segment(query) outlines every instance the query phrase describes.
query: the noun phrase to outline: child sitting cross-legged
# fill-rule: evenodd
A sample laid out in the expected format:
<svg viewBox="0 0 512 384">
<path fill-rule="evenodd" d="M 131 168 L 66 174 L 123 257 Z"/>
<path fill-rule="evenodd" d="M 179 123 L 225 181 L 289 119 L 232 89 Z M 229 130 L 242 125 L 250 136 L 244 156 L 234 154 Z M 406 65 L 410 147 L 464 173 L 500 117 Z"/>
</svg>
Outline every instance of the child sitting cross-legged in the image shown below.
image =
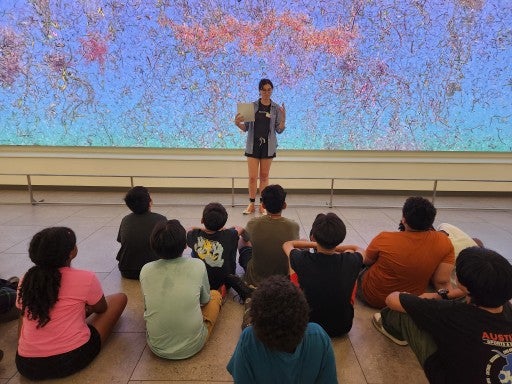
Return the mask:
<svg viewBox="0 0 512 384">
<path fill-rule="evenodd" d="M 245 228 L 237 226 L 230 228 L 224 228 L 228 218 L 228 214 L 224 206 L 219 203 L 213 202 L 206 205 L 203 211 L 201 221 L 204 227 L 200 228 L 192 228 L 187 233 L 187 244 L 192 250 L 192 257 L 200 259 L 205 263 L 211 289 L 219 290 L 225 297 L 227 288 L 232 287 L 238 294 L 242 302 L 246 300 L 250 295 L 252 291 L 235 273 L 236 267 L 236 257 L 239 239 L 240 236 L 246 237 Z"/>
<path fill-rule="evenodd" d="M 100 284 L 94 272 L 71 268 L 71 262 L 77 255 L 77 250 L 75 233 L 67 227 L 50 227 L 39 232 L 30 240 L 29 255 L 34 264 L 23 277 L 18 289 L 17 304 L 21 310 L 18 347 L 16 357 L 16 365 L 20 374 L 31 380 L 40 380 L 64 377 L 72 374 L 86 367 L 97 355 L 122 313 L 127 303 L 127 296 L 122 292 L 105 297 Z"/>
<path fill-rule="evenodd" d="M 312 226 L 310 237 L 312 241 L 293 240 L 283 243 L 283 249 L 290 259 L 290 274 L 293 280 L 295 272 L 299 285 L 303 290 L 311 310 L 309 321 L 319 323 L 332 338 L 348 333 L 352 326 L 354 311 L 354 302 L 357 277 L 363 265 L 364 249 L 354 245 L 338 245 L 345 239 L 346 228 L 342 220 L 334 213 L 318 214 Z M 314 248 L 314 252 L 310 252 L 310 248 Z"/>
<path fill-rule="evenodd" d="M 185 359 L 199 352 L 203 347 L 212 331 L 221 308 L 222 301 L 221 294 L 216 290 L 210 290 L 207 273 L 204 263 L 198 259 L 181 257 L 186 247 L 186 231 L 177 219 L 157 223 L 151 235 L 150 242 L 152 249 L 160 259 L 144 265 L 140 273 L 140 281 L 145 305 L 144 318 L 146 322 L 147 336 L 147 342 L 152 352 L 163 358 L 170 359 Z"/>
</svg>

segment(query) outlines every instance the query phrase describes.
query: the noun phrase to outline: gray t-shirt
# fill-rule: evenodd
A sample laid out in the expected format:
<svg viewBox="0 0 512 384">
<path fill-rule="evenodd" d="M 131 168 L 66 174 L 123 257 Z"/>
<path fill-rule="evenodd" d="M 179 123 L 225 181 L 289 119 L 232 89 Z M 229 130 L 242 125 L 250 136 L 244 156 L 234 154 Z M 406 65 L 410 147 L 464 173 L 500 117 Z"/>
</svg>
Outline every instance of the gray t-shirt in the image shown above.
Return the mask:
<svg viewBox="0 0 512 384">
<path fill-rule="evenodd" d="M 247 224 L 246 231 L 249 233 L 252 245 L 252 256 L 248 263 L 245 278 L 248 283 L 256 285 L 263 279 L 272 275 L 289 275 L 289 265 L 288 258 L 282 248 L 283 243 L 290 240 L 295 240 L 299 238 L 299 225 L 294 221 L 285 217 L 273 218 L 269 215 L 265 215 L 251 219 Z"/>
</svg>

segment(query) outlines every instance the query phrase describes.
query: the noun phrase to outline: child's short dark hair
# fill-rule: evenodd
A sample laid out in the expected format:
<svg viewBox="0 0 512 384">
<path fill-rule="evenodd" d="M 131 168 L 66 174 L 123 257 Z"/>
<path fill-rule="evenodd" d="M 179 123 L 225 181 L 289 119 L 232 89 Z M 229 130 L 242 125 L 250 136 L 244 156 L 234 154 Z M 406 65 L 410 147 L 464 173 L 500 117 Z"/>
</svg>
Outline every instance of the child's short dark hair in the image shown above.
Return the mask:
<svg viewBox="0 0 512 384">
<path fill-rule="evenodd" d="M 126 194 L 124 198 L 125 203 L 132 212 L 136 214 L 142 214 L 148 212 L 150 207 L 151 198 L 148 189 L 142 186 L 135 186 L 129 190 Z"/>
<path fill-rule="evenodd" d="M 437 213 L 436 209 L 430 201 L 422 197 L 409 197 L 405 202 L 402 209 L 402 214 L 407 224 L 414 230 L 428 230 L 433 228 L 433 224 Z"/>
<path fill-rule="evenodd" d="M 330 212 L 326 214 L 321 213 L 317 215 L 313 223 L 310 234 L 320 246 L 326 249 L 333 249 L 345 239 L 346 233 L 346 227 L 342 220 L 334 213 Z"/>
<path fill-rule="evenodd" d="M 309 315 L 309 307 L 302 291 L 290 282 L 288 278 L 280 275 L 274 275 L 262 281 L 256 290 L 252 293 L 252 302 L 250 312 L 252 319 L 253 327 L 256 337 L 268 348 L 272 350 L 288 352 L 293 352 L 302 339 L 308 323 Z"/>
<path fill-rule="evenodd" d="M 162 259 L 173 259 L 181 256 L 186 247 L 186 231 L 179 221 L 174 219 L 172 220 L 159 222 L 155 226 L 150 237 L 150 244 L 151 248 L 158 257 Z"/>
<path fill-rule="evenodd" d="M 286 193 L 280 185 L 274 184 L 272 185 L 268 185 L 261 193 L 261 198 L 266 210 L 270 213 L 275 214 L 280 213 L 283 209 L 285 202 L 286 197 Z"/>
<path fill-rule="evenodd" d="M 500 307 L 512 298 L 512 266 L 507 259 L 496 252 L 485 248 L 474 246 L 462 250 L 456 260 L 456 273 L 458 281 L 467 288 L 472 304 L 479 306 L 494 308 Z"/>
<path fill-rule="evenodd" d="M 209 230 L 213 231 L 217 231 L 224 227 L 226 223 L 228 218 L 228 214 L 225 208 L 221 203 L 213 202 L 206 205 L 203 211 L 202 218 L 204 226 Z"/>
</svg>

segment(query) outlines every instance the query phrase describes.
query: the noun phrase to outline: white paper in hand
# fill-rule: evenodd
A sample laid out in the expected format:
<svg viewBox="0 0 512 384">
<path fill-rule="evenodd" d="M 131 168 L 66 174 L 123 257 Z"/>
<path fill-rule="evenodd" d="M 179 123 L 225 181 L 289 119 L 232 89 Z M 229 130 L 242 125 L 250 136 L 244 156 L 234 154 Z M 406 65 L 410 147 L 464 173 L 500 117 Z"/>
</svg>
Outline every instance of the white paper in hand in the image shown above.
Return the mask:
<svg viewBox="0 0 512 384">
<path fill-rule="evenodd" d="M 255 121 L 255 117 L 254 104 L 252 103 L 237 103 L 237 113 L 241 114 L 244 118 L 244 122 L 253 122 Z"/>
</svg>

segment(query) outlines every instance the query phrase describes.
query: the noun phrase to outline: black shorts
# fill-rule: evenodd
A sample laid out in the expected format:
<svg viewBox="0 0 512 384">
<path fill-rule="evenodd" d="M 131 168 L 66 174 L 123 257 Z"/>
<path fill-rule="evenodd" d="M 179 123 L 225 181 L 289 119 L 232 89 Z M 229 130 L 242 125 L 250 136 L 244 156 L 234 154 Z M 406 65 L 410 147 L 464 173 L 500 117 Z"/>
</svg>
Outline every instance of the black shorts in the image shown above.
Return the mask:
<svg viewBox="0 0 512 384">
<path fill-rule="evenodd" d="M 91 332 L 90 339 L 83 345 L 71 351 L 61 354 L 45 357 L 22 357 L 17 352 L 15 360 L 18 371 L 21 375 L 32 380 L 40 380 L 65 377 L 77 372 L 89 365 L 98 354 L 101 348 L 101 339 L 97 330 L 93 326 L 88 325 Z"/>
<path fill-rule="evenodd" d="M 245 156 L 248 157 L 263 159 L 266 158 L 272 158 L 276 157 L 276 156 L 275 152 L 274 154 L 269 156 L 268 153 L 268 138 L 254 138 L 253 150 L 252 154 L 245 153 Z"/>
</svg>

